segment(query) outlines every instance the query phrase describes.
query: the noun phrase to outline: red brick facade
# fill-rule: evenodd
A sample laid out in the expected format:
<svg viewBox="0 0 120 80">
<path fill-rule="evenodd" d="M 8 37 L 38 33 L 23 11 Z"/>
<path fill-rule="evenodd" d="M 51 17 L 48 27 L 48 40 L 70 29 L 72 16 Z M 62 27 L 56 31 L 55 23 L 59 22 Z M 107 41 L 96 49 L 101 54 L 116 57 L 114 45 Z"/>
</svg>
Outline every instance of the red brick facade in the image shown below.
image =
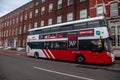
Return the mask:
<svg viewBox="0 0 120 80">
<path fill-rule="evenodd" d="M 66 22 L 67 22 L 67 16 L 70 12 L 71 13 L 73 14 L 73 18 L 72 21 L 75 20 L 79 20 L 81 16 L 80 15 L 80 11 L 86 9 L 87 13 L 86 19 L 87 18 L 91 17 L 95 17 L 97 16 L 96 5 L 97 3 L 97 7 L 101 6 L 101 5 L 105 4 L 106 12 L 107 13 L 102 15 L 109 18 L 109 19 L 111 18 L 110 13 L 110 4 L 115 2 L 118 3 L 118 18 L 120 15 L 120 1 L 118 0 L 62 0 L 62 4 L 59 7 L 61 7 L 62 8 L 58 9 L 58 1 L 60 0 L 45 0 L 45 2 L 42 2 L 42 0 L 34 0 L 30 2 L 11 12 L 0 18 L 0 46 L 9 47 L 25 47 L 26 44 L 27 32 L 29 28 L 41 27 L 41 21 L 44 21 L 44 26 L 47 26 L 48 24 L 48 20 L 51 19 L 52 19 L 52 24 L 57 24 L 57 18 L 58 16 L 62 16 L 61 21 L 61 23 Z M 49 5 L 51 4 L 53 5 L 51 10 L 49 10 Z M 71 4 L 68 4 L 68 1 L 74 1 L 69 3 Z M 43 6 L 45 11 L 42 11 Z"/>
<path fill-rule="evenodd" d="M 26 43 L 27 33 L 29 27 L 31 24 L 31 28 L 35 28 L 35 22 L 38 28 L 39 26 L 40 28 L 42 19 L 44 22 L 44 26 L 47 26 L 48 24 L 48 19 L 52 18 L 52 24 L 57 24 L 57 18 L 58 16 L 62 16 L 62 18 L 61 23 L 66 22 L 67 22 L 67 14 L 69 13 L 73 13 L 73 20 L 77 20 L 80 19 L 80 10 L 85 9 L 87 9 L 87 17 L 89 14 L 89 0 L 88 0 L 81 2 L 79 1 L 81 0 L 70 0 L 73 1 L 72 4 L 68 5 L 68 0 L 62 0 L 62 6 L 59 10 L 58 7 L 58 0 L 44 0 L 46 1 L 42 3 L 42 0 L 34 0 L 30 2 L 15 10 L 5 15 L 0 18 L 0 35 L 0 46 L 9 47 L 25 47 Z M 49 13 L 49 4 L 51 3 L 53 4 L 53 8 Z M 42 7 L 45 7 L 45 10 L 43 15 L 40 14 L 42 13 L 41 11 Z M 30 13 L 32 13 L 32 18 L 30 18 Z"/>
</svg>

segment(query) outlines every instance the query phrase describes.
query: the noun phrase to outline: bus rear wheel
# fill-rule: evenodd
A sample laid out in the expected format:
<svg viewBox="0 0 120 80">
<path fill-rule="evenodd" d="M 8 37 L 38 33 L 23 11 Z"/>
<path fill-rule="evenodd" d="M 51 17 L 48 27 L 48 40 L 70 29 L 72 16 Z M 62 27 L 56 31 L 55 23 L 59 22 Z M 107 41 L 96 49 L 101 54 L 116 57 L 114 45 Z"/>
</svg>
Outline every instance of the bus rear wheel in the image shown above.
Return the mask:
<svg viewBox="0 0 120 80">
<path fill-rule="evenodd" d="M 39 56 L 38 52 L 35 52 L 34 56 L 37 60 L 39 57 Z"/>
<path fill-rule="evenodd" d="M 80 64 L 81 63 L 85 63 L 85 59 L 84 56 L 80 55 L 79 54 L 76 58 L 76 62 Z"/>
</svg>

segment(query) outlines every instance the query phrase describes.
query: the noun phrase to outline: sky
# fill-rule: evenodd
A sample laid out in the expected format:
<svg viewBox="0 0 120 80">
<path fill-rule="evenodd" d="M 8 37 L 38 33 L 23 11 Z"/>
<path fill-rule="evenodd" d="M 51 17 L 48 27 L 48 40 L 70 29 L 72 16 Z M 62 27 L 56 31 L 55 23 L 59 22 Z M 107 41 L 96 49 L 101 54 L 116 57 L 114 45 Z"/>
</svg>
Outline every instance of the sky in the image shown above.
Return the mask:
<svg viewBox="0 0 120 80">
<path fill-rule="evenodd" d="M 0 0 L 0 17 L 5 15 L 10 12 L 14 10 L 27 3 L 31 1 L 32 0 Z"/>
</svg>

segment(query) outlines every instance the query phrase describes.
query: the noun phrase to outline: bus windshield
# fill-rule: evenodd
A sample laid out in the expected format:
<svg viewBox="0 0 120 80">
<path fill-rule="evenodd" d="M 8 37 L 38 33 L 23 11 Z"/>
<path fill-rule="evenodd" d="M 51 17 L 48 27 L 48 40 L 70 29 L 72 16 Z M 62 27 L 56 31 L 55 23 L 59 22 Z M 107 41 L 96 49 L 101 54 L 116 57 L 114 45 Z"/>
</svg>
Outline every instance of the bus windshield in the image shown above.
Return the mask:
<svg viewBox="0 0 120 80">
<path fill-rule="evenodd" d="M 91 43 L 91 50 L 95 52 L 99 52 L 103 51 L 103 43 L 101 39 L 96 39 L 98 40 L 92 40 Z"/>
<path fill-rule="evenodd" d="M 112 43 L 111 39 L 107 38 L 108 39 L 104 39 L 104 46 L 105 50 L 109 51 L 110 53 L 112 50 Z"/>
</svg>

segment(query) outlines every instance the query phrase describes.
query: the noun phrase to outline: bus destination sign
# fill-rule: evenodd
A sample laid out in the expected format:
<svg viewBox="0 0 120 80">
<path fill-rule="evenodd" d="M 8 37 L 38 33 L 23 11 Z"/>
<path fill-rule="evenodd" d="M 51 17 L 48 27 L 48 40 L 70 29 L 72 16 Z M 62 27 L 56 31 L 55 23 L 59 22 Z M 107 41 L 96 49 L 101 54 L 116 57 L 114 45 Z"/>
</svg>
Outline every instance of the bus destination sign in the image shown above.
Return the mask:
<svg viewBox="0 0 120 80">
<path fill-rule="evenodd" d="M 90 29 L 88 30 L 80 30 L 79 33 L 79 37 L 88 36 L 94 36 L 94 29 Z"/>
</svg>

